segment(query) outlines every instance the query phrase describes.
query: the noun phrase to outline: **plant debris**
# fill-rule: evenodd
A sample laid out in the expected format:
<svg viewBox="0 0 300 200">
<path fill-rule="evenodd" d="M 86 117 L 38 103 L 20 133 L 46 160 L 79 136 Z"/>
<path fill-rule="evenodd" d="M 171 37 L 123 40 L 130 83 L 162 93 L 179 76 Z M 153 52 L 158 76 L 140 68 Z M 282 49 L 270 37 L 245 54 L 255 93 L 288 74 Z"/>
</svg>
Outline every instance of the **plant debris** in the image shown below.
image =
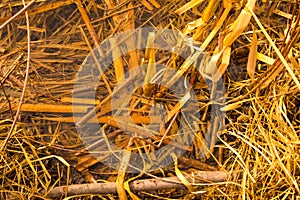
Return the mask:
<svg viewBox="0 0 300 200">
<path fill-rule="evenodd" d="M 251 0 L 239 1 L 219 0 L 194 0 L 184 1 L 140 0 L 47 1 L 34 0 L 30 1 L 5 1 L 0 3 L 0 149 L 1 199 L 61 198 L 76 199 L 82 198 L 159 199 L 294 199 L 299 196 L 300 168 L 299 150 L 300 144 L 300 56 L 300 6 L 298 1 L 285 0 L 279 1 Z"/>
</svg>

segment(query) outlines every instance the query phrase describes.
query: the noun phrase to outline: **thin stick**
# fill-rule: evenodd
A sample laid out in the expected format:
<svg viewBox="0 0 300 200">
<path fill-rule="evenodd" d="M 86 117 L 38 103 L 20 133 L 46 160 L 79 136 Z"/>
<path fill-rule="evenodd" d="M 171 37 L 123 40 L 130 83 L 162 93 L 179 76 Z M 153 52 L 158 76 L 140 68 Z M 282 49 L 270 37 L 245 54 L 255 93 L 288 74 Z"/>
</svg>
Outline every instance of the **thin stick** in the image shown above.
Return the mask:
<svg viewBox="0 0 300 200">
<path fill-rule="evenodd" d="M 55 199 L 63 196 L 67 190 L 68 196 L 76 195 L 81 194 L 111 194 L 117 192 L 116 187 L 116 182 L 107 182 L 105 183 L 79 184 L 75 185 L 70 185 L 66 189 L 66 186 L 62 186 L 56 187 L 49 191 L 48 197 Z M 180 181 L 177 177 L 170 177 L 166 178 L 157 178 L 140 180 L 132 181 L 129 185 L 131 191 L 148 191 L 168 189 L 185 188 L 185 187 Z M 231 175 L 224 171 L 200 171 L 195 175 L 186 176 L 186 178 L 190 180 L 189 176 L 195 179 L 201 180 L 202 183 L 209 182 L 223 182 L 227 180 Z"/>
<path fill-rule="evenodd" d="M 0 85 L 1 89 L 2 90 L 7 102 L 8 102 L 9 109 L 11 116 L 12 120 L 13 118 L 13 113 L 11 103 L 8 96 L 2 83 L 0 81 Z"/>
<path fill-rule="evenodd" d="M 22 8 L 22 9 L 9 19 L 0 26 L 0 30 L 2 29 L 17 17 L 30 7 L 36 0 L 31 0 L 33 1 L 29 2 L 30 3 Z M 28 17 L 28 13 L 27 16 L 25 17 Z M 26 19 L 27 21 L 27 18 Z"/>
<path fill-rule="evenodd" d="M 112 95 L 112 91 L 110 87 L 109 82 L 103 70 L 102 69 L 98 59 L 92 47 L 89 42 L 89 40 L 84 31 L 82 27 L 83 26 L 79 26 L 80 31 L 82 34 L 85 40 L 89 50 L 90 50 L 92 56 L 99 71 L 101 75 L 101 78 L 103 78 L 103 80 L 107 89 L 110 95 L 111 93 Z M 103 54 L 103 53 L 100 47 L 99 49 L 99 45 L 98 41 L 97 44 L 95 39 L 96 48 L 99 53 L 100 56 L 104 55 Z M 92 35 L 91 32 L 90 34 Z"/>
<path fill-rule="evenodd" d="M 291 76 L 298 88 L 300 89 L 300 83 L 299 81 L 293 72 L 293 70 L 292 70 L 282 54 L 281 53 L 275 44 L 272 39 L 266 31 L 262 24 L 260 22 L 258 18 L 254 12 L 249 6 L 248 9 L 257 23 L 263 33 L 275 51 L 277 55 Z"/>
<path fill-rule="evenodd" d="M 27 60 L 26 73 L 23 88 L 20 100 L 16 114 L 13 122 L 9 132 L 0 149 L 0 153 L 5 148 L 12 134 L 20 114 L 21 109 L 25 94 L 27 84 L 29 75 L 30 59 L 30 36 L 29 19 L 28 14 L 29 13 L 25 12 L 27 28 L 27 43 L 28 41 L 27 50 Z M 20 10 L 25 10 L 32 4 L 36 1 L 34 0 L 30 2 L 31 4 L 26 6 L 24 0 L 23 0 L 24 8 Z M 9 23 L 8 21 L 7 25 Z M 1 31 L 1 28 L 3 25 L 0 28 Z M 22 12 L 17 12 L 20 13 Z"/>
<path fill-rule="evenodd" d="M 81 2 L 81 0 L 76 0 L 75 2 L 79 11 L 80 12 L 83 19 L 91 36 L 92 37 L 96 47 L 98 47 L 100 45 L 99 40 L 98 41 L 97 35 L 91 22 L 92 21 L 90 21 L 85 9 L 84 8 Z"/>
</svg>

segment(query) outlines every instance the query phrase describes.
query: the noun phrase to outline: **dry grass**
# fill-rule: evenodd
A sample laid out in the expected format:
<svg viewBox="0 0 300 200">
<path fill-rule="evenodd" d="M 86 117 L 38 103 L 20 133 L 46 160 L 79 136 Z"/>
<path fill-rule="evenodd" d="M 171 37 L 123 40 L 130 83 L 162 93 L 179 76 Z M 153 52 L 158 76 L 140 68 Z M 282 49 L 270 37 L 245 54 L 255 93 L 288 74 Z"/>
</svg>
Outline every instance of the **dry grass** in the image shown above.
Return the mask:
<svg viewBox="0 0 300 200">
<path fill-rule="evenodd" d="M 136 1 L 119 1 L 119 5 L 113 1 L 33 1 L 31 6 L 11 20 L 9 19 L 24 7 L 22 2 L 8 1 L 0 4 L 0 78 L 1 82 L 0 101 L 0 145 L 2 150 L 0 157 L 0 199 L 27 199 L 35 197 L 45 199 L 48 192 L 58 186 L 86 183 L 116 182 L 116 193 L 108 194 L 86 194 L 80 191 L 76 196 L 90 198 L 127 198 L 246 199 L 295 199 L 299 196 L 300 168 L 299 150 L 300 122 L 300 66 L 300 39 L 300 6 L 298 1 L 283 0 L 279 1 L 244 1 L 192 0 L 188 2 L 179 0 L 169 1 L 148 0 Z M 121 120 L 126 125 L 126 130 L 143 136 L 150 131 L 147 127 L 135 125 L 149 123 L 149 118 L 139 113 L 149 113 L 149 107 L 153 104 L 144 97 L 151 97 L 154 87 L 149 80 L 157 73 L 156 63 L 168 65 L 179 71 L 183 77 L 195 77 L 192 82 L 199 105 L 200 118 L 195 123 L 186 125 L 193 128 L 193 133 L 197 137 L 191 147 L 176 143 L 173 147 L 188 150 L 183 158 L 177 158 L 172 150 L 165 153 L 175 160 L 172 165 L 162 169 L 139 175 L 125 172 L 129 164 L 131 153 L 149 152 L 149 160 L 152 152 L 172 142 L 172 136 L 178 129 L 179 111 L 189 98 L 187 90 L 178 96 L 171 94 L 165 87 L 158 88 L 155 97 L 163 102 L 167 101 L 169 112 L 165 120 L 169 126 L 161 132 L 144 140 L 137 137 L 133 139 L 121 131 L 117 120 L 111 118 L 110 113 L 112 109 L 110 103 L 112 90 L 128 69 L 133 69 L 142 62 L 147 65 L 147 71 L 144 88 L 140 88 L 130 106 L 131 118 L 136 124 L 130 125 L 125 118 Z M 116 33 L 143 27 L 178 30 L 186 37 L 194 38 L 194 42 L 187 45 L 190 49 L 194 48 L 194 53 L 188 51 L 188 60 L 183 59 L 164 51 L 156 51 L 152 47 L 154 34 L 142 39 L 147 45 L 146 51 L 131 51 L 125 58 L 115 60 L 112 66 L 103 74 L 98 86 L 96 100 L 72 99 L 72 91 L 80 65 L 93 49 Z M 208 62 L 197 63 L 200 73 L 213 82 L 222 79 L 226 88 L 226 98 L 218 108 L 226 113 L 225 126 L 219 131 L 222 122 L 218 122 L 210 137 L 217 137 L 218 141 L 215 146 L 208 147 L 211 153 L 203 159 L 197 152 L 203 147 L 203 132 L 210 128 L 209 117 L 212 102 L 204 79 L 189 66 L 202 56 L 206 57 Z M 99 109 L 98 120 L 106 128 L 106 139 L 96 141 L 96 134 L 89 139 L 94 142 L 86 147 L 77 132 L 74 123 L 72 102 L 76 104 L 75 112 L 89 111 L 89 103 Z M 186 189 L 178 188 L 153 192 L 149 191 L 131 192 L 129 188 L 129 182 L 140 179 L 159 178 L 176 176 Z M 99 159 L 106 160 L 106 155 L 96 159 L 86 151 L 114 151 L 104 144 L 108 140 L 112 140 L 119 148 L 127 149 L 120 171 L 112 169 L 100 163 Z M 225 182 L 210 182 L 186 177 L 200 171 L 225 171 L 231 174 Z M 118 58 L 125 45 L 129 50 L 134 40 L 129 35 L 124 45 L 113 49 L 113 55 Z M 170 87 L 177 81 L 176 74 L 165 78 Z M 84 120 L 88 125 L 94 123 L 86 114 Z M 186 140 L 188 133 L 185 132 L 182 138 Z M 32 35 L 28 41 L 28 31 Z M 24 105 L 18 110 L 21 101 Z M 116 46 L 118 41 L 111 41 Z M 155 118 L 158 124 L 161 119 Z M 79 100 L 83 105 L 77 104 Z"/>
</svg>

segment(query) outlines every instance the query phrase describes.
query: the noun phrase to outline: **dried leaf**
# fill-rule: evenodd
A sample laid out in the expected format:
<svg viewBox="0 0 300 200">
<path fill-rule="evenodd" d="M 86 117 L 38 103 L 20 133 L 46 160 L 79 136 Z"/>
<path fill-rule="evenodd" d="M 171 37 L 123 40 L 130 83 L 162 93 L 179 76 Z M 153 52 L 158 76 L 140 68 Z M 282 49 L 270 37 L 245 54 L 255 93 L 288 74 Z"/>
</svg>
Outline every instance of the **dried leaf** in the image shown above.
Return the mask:
<svg viewBox="0 0 300 200">
<path fill-rule="evenodd" d="M 113 63 L 115 71 L 116 81 L 118 82 L 124 79 L 125 78 L 124 75 L 125 74 L 124 70 L 123 61 L 121 56 L 121 52 L 119 46 L 117 44 L 116 38 L 111 38 L 110 41 L 112 48 L 112 55 Z"/>
<path fill-rule="evenodd" d="M 187 3 L 183 6 L 175 11 L 175 13 L 180 15 L 190 9 L 194 7 L 203 2 L 205 1 L 203 0 L 191 0 L 191 1 Z"/>
<path fill-rule="evenodd" d="M 248 58 L 247 68 L 247 72 L 250 77 L 253 83 L 254 80 L 254 77 L 256 65 L 257 57 L 257 38 L 256 31 L 253 25 L 253 37 L 251 43 L 250 50 Z"/>
<path fill-rule="evenodd" d="M 257 55 L 257 60 L 258 60 L 270 65 L 273 65 L 275 61 L 276 60 L 272 58 L 263 54 L 258 52 Z"/>
<path fill-rule="evenodd" d="M 124 186 L 124 180 L 128 166 L 128 164 L 130 160 L 131 155 L 131 151 L 130 148 L 123 152 L 123 157 L 121 163 L 120 161 L 120 166 L 118 172 L 118 174 L 116 182 L 116 188 L 119 198 L 120 199 L 128 200 L 127 195 Z"/>
<path fill-rule="evenodd" d="M 230 61 L 231 47 L 226 47 L 224 50 L 223 54 L 222 55 L 222 60 L 220 65 L 218 69 L 214 74 L 212 79 L 215 83 L 216 82 L 219 80 L 226 70 L 228 66 Z"/>
</svg>

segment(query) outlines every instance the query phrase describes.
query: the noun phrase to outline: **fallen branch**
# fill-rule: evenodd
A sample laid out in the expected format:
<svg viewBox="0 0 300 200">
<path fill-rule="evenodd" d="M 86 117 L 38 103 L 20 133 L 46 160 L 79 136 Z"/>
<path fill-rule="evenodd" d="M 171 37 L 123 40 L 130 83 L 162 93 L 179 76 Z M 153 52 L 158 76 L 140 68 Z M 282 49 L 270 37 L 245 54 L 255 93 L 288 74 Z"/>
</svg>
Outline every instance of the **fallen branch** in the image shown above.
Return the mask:
<svg viewBox="0 0 300 200">
<path fill-rule="evenodd" d="M 80 184 L 66 186 L 62 186 L 56 187 L 50 190 L 48 194 L 49 199 L 50 198 L 56 199 L 64 196 L 67 189 L 68 196 L 71 196 L 81 194 L 108 194 L 117 193 L 116 186 L 116 182 L 108 182 L 104 183 Z M 185 188 L 185 186 L 181 183 L 177 177 L 170 177 L 166 178 L 157 179 L 159 178 L 139 180 L 134 181 L 129 184 L 131 191 L 144 191 L 159 190 L 168 189 Z M 200 179 L 202 183 L 207 182 L 225 182 L 231 175 L 230 173 L 223 171 L 200 171 L 195 175 L 190 175 L 185 177 L 191 182 L 198 183 Z"/>
</svg>

